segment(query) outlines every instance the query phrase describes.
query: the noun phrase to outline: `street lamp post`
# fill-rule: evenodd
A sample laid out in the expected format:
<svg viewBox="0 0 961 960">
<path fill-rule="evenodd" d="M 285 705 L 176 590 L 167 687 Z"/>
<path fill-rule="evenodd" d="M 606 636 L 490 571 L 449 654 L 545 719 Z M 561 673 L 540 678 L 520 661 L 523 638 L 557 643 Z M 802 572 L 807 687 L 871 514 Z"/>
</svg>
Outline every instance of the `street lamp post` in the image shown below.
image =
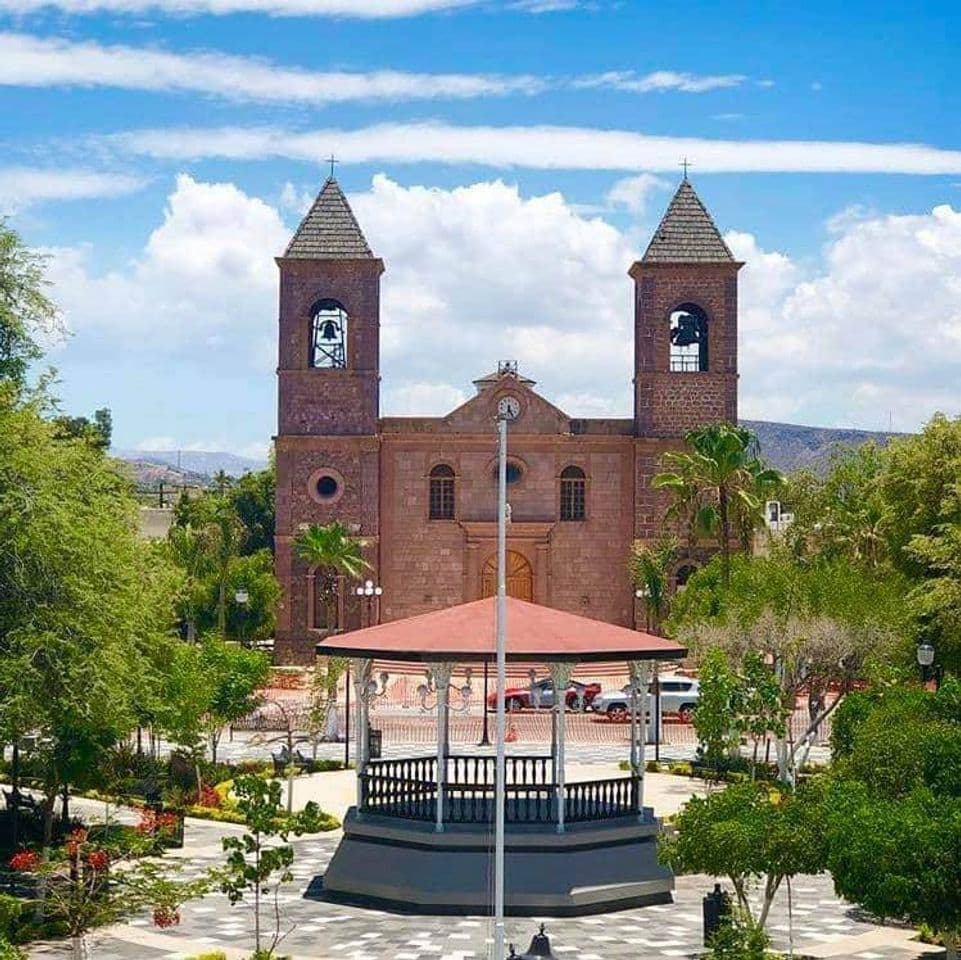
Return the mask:
<svg viewBox="0 0 961 960">
<path fill-rule="evenodd" d="M 380 598 L 383 592 L 382 587 L 376 584 L 368 578 L 363 585 L 359 586 L 355 589 L 355 594 L 360 598 L 366 602 L 367 616 L 367 626 L 373 626 L 373 616 L 374 602 Z"/>
<path fill-rule="evenodd" d="M 241 586 L 235 590 L 234 599 L 238 606 L 240 615 L 240 642 L 242 647 L 246 646 L 244 639 L 245 615 L 249 598 L 249 593 L 245 587 Z"/>
<path fill-rule="evenodd" d="M 654 745 L 655 749 L 654 756 L 655 762 L 660 762 L 661 709 L 661 696 L 659 676 L 659 665 L 656 661 L 653 663 L 652 678 L 654 689 L 655 714 L 654 719 Z M 644 601 L 645 607 L 645 617 L 648 630 L 650 629 L 650 616 L 647 602 L 651 592 L 645 587 L 635 589 L 635 599 Z"/>
<path fill-rule="evenodd" d="M 363 584 L 355 588 L 355 595 L 366 603 L 367 615 L 367 626 L 372 626 L 374 618 L 373 612 L 375 601 L 378 601 L 377 618 L 379 622 L 379 599 L 383 593 L 383 588 L 368 578 Z M 345 769 L 349 766 L 350 734 L 350 665 L 348 660 L 346 675 L 345 698 L 345 739 L 344 762 Z"/>
<path fill-rule="evenodd" d="M 484 666 L 484 683 L 482 705 L 483 722 L 482 731 L 482 738 L 477 746 L 490 746 L 488 718 L 488 678 L 489 664 L 485 659 Z"/>
<path fill-rule="evenodd" d="M 916 658 L 920 668 L 922 684 L 927 685 L 932 679 L 935 684 L 935 690 L 939 689 L 941 677 L 941 667 L 935 664 L 936 651 L 934 646 L 927 642 L 923 642 L 917 646 Z"/>
</svg>

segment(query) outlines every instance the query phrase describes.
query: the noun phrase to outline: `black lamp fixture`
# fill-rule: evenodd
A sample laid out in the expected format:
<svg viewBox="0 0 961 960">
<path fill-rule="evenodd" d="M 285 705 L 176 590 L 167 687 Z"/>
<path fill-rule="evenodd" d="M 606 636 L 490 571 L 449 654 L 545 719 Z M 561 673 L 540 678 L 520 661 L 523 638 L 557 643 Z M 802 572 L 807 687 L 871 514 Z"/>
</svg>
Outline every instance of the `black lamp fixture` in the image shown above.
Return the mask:
<svg viewBox="0 0 961 960">
<path fill-rule="evenodd" d="M 516 960 L 558 960 L 551 950 L 550 941 L 545 932 L 545 925 L 541 922 L 539 930 L 532 938 L 529 949 L 526 953 L 518 956 L 515 952 L 513 943 L 509 945 L 510 957 Z"/>
<path fill-rule="evenodd" d="M 921 671 L 921 677 L 922 683 L 926 684 L 933 679 L 935 683 L 935 690 L 940 686 L 941 674 L 941 667 L 935 664 L 936 652 L 935 647 L 927 641 L 922 641 L 918 646 L 916 652 L 916 659 Z"/>
</svg>

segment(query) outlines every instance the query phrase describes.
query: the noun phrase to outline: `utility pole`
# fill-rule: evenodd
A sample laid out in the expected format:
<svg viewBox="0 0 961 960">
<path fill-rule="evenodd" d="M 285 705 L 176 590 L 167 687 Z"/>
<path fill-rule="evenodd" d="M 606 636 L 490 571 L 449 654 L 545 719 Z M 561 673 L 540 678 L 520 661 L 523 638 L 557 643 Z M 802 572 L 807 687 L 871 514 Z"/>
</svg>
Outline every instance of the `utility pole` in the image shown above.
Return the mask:
<svg viewBox="0 0 961 960">
<path fill-rule="evenodd" d="M 506 689 L 506 531 L 507 509 L 506 482 L 508 420 L 504 415 L 498 415 L 498 496 L 496 630 L 497 706 L 495 732 L 496 753 L 495 768 L 495 866 L 494 903 L 494 960 L 505 960 L 504 886 L 505 854 L 505 767 L 506 708 L 503 693 Z"/>
</svg>

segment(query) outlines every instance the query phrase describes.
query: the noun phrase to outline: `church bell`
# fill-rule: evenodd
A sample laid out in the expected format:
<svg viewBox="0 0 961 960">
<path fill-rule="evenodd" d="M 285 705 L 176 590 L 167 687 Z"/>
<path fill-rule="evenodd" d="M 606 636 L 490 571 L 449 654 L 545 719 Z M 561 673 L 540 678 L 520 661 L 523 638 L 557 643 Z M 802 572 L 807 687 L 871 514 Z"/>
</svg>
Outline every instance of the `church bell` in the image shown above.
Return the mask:
<svg viewBox="0 0 961 960">
<path fill-rule="evenodd" d="M 332 319 L 328 319 L 323 322 L 321 333 L 321 339 L 327 341 L 335 341 L 340 339 L 338 324 Z"/>
</svg>

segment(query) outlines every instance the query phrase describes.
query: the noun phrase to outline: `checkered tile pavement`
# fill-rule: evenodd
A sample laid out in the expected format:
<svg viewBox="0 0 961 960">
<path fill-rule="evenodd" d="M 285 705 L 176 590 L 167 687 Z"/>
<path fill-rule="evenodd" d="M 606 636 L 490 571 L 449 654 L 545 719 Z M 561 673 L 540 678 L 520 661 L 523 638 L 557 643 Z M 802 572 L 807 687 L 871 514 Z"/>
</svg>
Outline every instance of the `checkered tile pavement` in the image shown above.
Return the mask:
<svg viewBox="0 0 961 960">
<path fill-rule="evenodd" d="M 280 897 L 287 934 L 281 951 L 296 958 L 324 958 L 342 960 L 487 960 L 492 948 L 492 929 L 488 918 L 414 916 L 348 907 L 305 898 L 307 889 L 324 870 L 341 836 L 339 832 L 296 840 L 295 880 Z M 701 898 L 713 885 L 706 877 L 679 877 L 675 903 L 583 918 L 508 918 L 507 938 L 524 953 L 540 919 L 546 923 L 554 951 L 563 960 L 659 960 L 663 958 L 696 957 L 701 951 Z M 213 894 L 184 908 L 181 926 L 160 932 L 152 928 L 148 919 L 137 919 L 111 936 L 97 935 L 90 955 L 97 960 L 179 960 L 201 950 L 251 950 L 253 939 L 252 911 L 246 903 L 231 907 L 223 895 Z M 912 960 L 921 954 L 920 945 L 905 945 L 903 931 L 877 927 L 835 896 L 828 876 L 797 878 L 793 885 L 793 938 L 796 956 L 804 956 L 806 949 L 820 949 L 821 955 L 862 960 Z M 195 876 L 223 860 L 214 843 L 217 827 L 191 825 L 183 876 Z M 788 952 L 789 930 L 786 889 L 781 891 L 768 924 L 777 949 Z M 67 950 L 37 950 L 33 956 L 60 960 L 68 955 Z"/>
</svg>

